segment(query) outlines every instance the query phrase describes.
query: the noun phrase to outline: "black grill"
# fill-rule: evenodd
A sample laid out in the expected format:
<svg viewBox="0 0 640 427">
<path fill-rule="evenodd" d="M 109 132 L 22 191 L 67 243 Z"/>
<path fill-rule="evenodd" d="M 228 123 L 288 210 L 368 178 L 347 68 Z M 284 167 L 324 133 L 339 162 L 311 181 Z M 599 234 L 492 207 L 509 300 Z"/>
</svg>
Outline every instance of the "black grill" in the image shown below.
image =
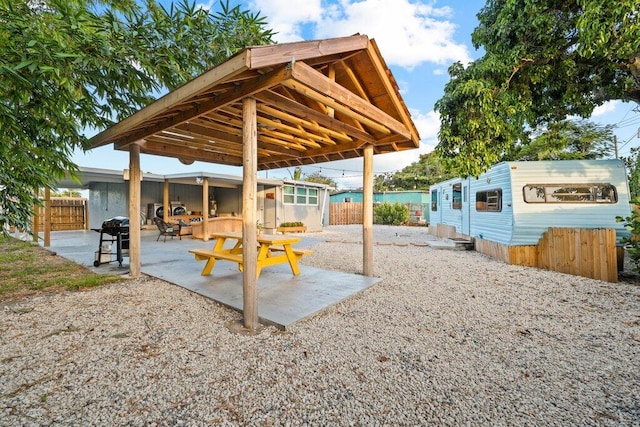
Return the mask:
<svg viewBox="0 0 640 427">
<path fill-rule="evenodd" d="M 105 220 L 102 224 L 102 228 L 103 232 L 113 236 L 120 234 L 129 233 L 129 218 L 127 217 L 118 216 Z"/>
<path fill-rule="evenodd" d="M 96 258 L 94 262 L 94 266 L 98 266 L 104 263 L 111 262 L 111 255 L 109 258 L 110 260 L 106 262 L 102 262 L 103 248 L 104 243 L 116 243 L 116 258 L 121 268 L 124 255 L 128 257 L 129 241 L 129 217 L 117 216 L 103 221 L 101 228 L 92 230 L 100 233 L 100 238 L 98 250 L 96 253 Z M 109 251 L 109 255 L 113 254 Z"/>
</svg>

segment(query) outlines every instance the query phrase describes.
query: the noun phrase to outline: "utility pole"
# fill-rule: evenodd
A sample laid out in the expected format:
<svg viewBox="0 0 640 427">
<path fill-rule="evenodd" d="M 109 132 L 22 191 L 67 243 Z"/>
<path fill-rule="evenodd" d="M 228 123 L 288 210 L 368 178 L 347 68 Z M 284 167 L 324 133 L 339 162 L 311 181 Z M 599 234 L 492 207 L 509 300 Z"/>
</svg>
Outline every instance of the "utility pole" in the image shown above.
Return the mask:
<svg viewBox="0 0 640 427">
<path fill-rule="evenodd" d="M 615 157 L 617 160 L 619 157 L 618 150 L 618 146 L 617 137 L 615 134 L 613 137 L 614 141 Z"/>
</svg>

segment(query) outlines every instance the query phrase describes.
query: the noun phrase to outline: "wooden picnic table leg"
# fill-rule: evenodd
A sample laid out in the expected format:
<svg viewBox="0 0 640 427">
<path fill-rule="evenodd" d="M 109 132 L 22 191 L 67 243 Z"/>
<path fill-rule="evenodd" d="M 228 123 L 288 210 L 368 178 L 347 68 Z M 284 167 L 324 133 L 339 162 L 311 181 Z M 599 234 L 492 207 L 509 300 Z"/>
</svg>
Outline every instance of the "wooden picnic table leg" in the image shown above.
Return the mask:
<svg viewBox="0 0 640 427">
<path fill-rule="evenodd" d="M 210 274 L 213 269 L 215 265 L 216 259 L 212 257 L 209 257 L 203 269 L 201 274 L 202 276 L 206 276 L 210 275 Z"/>
<path fill-rule="evenodd" d="M 297 261 L 297 257 L 292 248 L 290 244 L 284 244 L 283 246 L 292 271 L 295 276 L 299 275 L 300 273 L 299 267 Z"/>
<path fill-rule="evenodd" d="M 259 278 L 262 269 L 264 265 L 264 260 L 270 256 L 270 252 L 269 245 L 267 244 L 260 244 L 260 246 L 258 249 L 257 257 L 256 272 L 256 278 Z"/>
<path fill-rule="evenodd" d="M 215 265 L 216 261 L 216 259 L 212 257 L 209 257 L 202 271 L 201 275 L 204 276 L 210 275 Z M 213 251 L 215 252 L 220 250 L 223 246 L 226 239 L 222 238 L 218 238 L 215 243 Z"/>
</svg>

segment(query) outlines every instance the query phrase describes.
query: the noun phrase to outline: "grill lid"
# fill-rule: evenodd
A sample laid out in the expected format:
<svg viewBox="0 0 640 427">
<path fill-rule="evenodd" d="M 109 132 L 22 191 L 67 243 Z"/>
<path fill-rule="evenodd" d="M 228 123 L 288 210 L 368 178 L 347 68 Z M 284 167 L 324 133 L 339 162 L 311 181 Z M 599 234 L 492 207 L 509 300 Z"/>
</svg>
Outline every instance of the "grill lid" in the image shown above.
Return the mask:
<svg viewBox="0 0 640 427">
<path fill-rule="evenodd" d="M 106 220 L 102 224 L 102 228 L 106 230 L 111 228 L 111 230 L 116 229 L 129 228 L 129 217 L 117 216 Z"/>
</svg>

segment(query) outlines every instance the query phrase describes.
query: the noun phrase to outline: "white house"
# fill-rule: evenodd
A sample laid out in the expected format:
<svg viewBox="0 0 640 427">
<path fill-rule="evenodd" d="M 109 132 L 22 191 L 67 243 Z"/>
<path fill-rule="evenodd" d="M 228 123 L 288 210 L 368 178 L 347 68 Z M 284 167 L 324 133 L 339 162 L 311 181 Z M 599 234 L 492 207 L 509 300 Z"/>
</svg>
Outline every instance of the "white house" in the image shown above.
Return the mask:
<svg viewBox="0 0 640 427">
<path fill-rule="evenodd" d="M 162 217 L 164 213 L 164 194 L 168 189 L 169 207 L 169 216 L 190 214 L 196 216 L 207 211 L 209 216 L 239 216 L 242 211 L 242 177 L 238 176 L 201 172 L 169 175 L 143 174 L 141 185 L 141 224 L 150 223 L 154 216 Z M 274 179 L 257 179 L 257 221 L 266 228 L 276 229 L 282 222 L 303 222 L 309 231 L 321 231 L 324 224 L 328 224 L 329 200 L 329 186 L 309 182 Z M 89 168 L 81 167 L 79 172 L 80 184 L 67 179 L 57 184 L 61 188 L 81 188 L 89 191 L 89 228 L 100 228 L 103 220 L 116 216 L 128 216 L 128 194 L 127 171 Z M 208 195 L 203 195 L 203 181 L 206 177 L 208 184 Z M 203 206 L 203 200 L 208 200 L 207 206 Z"/>
</svg>

